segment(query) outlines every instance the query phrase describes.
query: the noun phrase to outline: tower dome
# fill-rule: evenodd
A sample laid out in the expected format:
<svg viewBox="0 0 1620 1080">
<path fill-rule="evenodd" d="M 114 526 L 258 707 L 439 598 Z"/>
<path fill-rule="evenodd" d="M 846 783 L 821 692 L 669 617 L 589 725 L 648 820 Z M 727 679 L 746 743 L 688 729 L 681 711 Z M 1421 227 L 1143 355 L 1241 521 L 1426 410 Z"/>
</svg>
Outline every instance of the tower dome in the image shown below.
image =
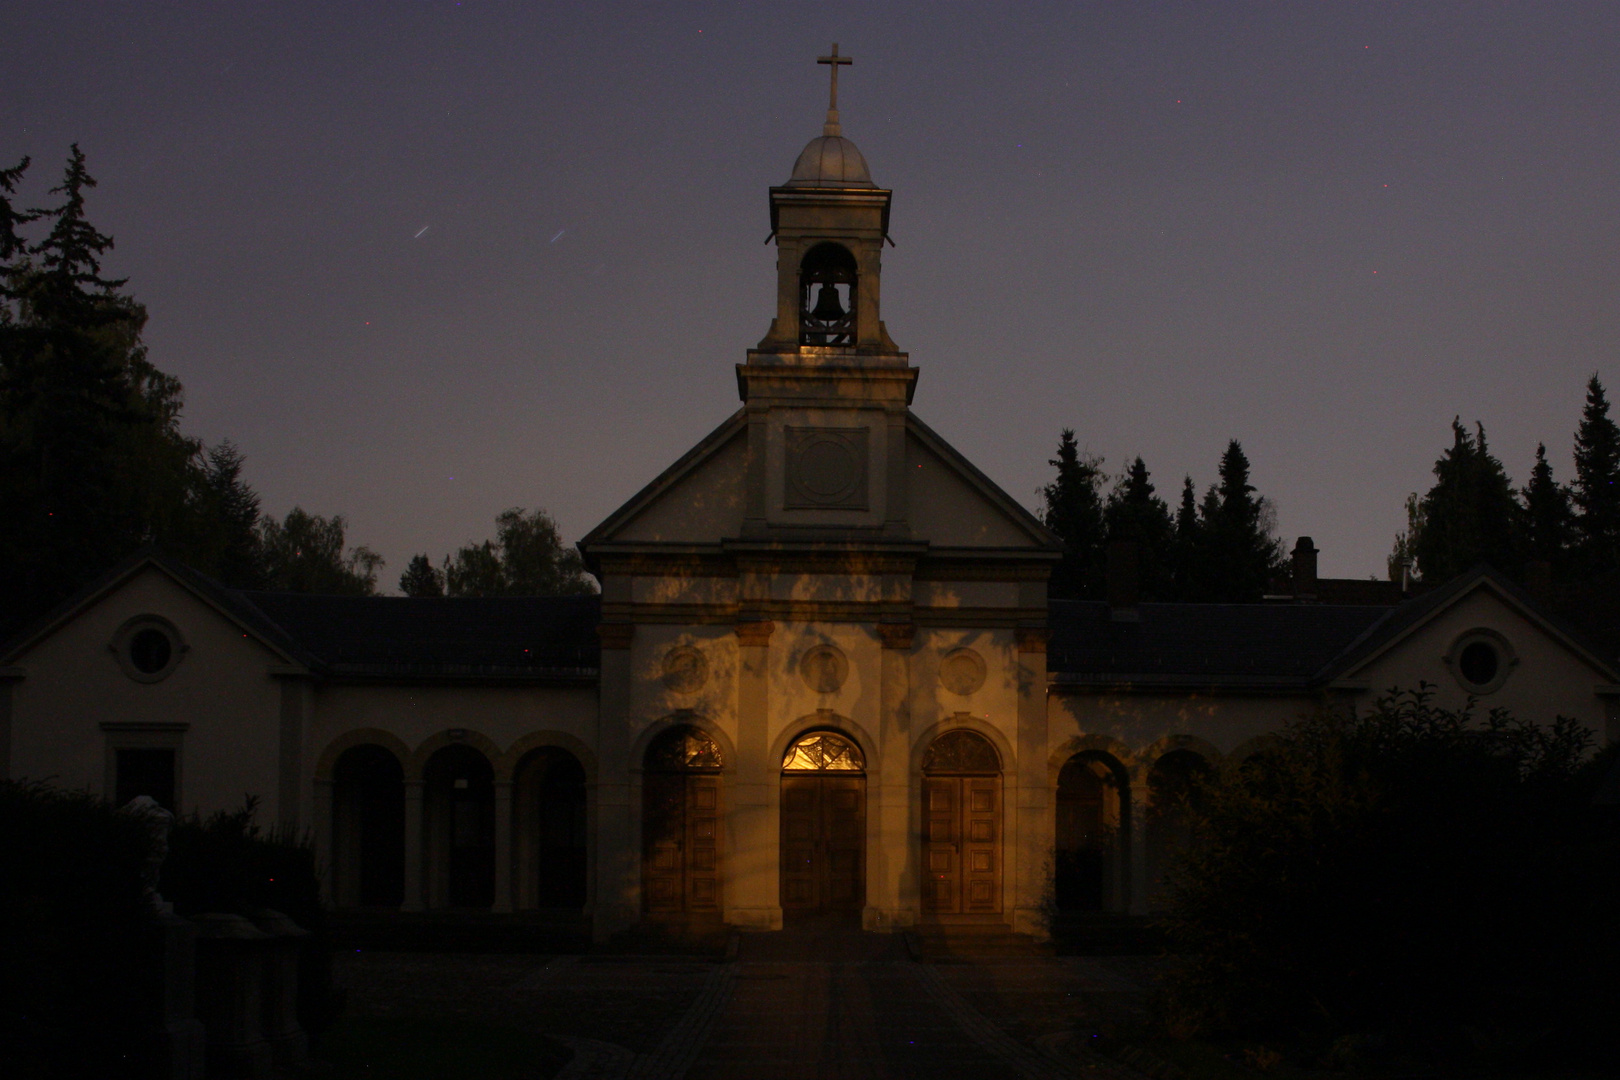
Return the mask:
<svg viewBox="0 0 1620 1080">
<path fill-rule="evenodd" d="M 825 134 L 810 141 L 798 157 L 791 176 L 785 186 L 789 187 L 874 188 L 867 164 L 862 154 L 852 141 L 838 134 Z"/>
</svg>

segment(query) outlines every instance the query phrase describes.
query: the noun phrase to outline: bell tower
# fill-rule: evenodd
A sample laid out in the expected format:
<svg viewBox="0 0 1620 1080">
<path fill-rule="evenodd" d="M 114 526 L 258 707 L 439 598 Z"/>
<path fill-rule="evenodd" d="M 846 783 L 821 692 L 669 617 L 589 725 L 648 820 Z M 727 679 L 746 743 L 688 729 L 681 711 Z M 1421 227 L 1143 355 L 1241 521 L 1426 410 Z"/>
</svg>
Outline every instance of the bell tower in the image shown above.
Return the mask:
<svg viewBox="0 0 1620 1080">
<path fill-rule="evenodd" d="M 905 511 L 906 417 L 918 374 L 889 336 L 880 315 L 881 254 L 888 237 L 891 191 L 876 186 L 861 151 L 841 133 L 837 95 L 839 68 L 853 62 L 834 47 L 818 61 L 831 69 L 830 102 L 822 134 L 805 145 L 786 183 L 770 189 L 771 235 L 777 246 L 777 309 L 768 334 L 737 368 L 739 388 L 749 418 L 748 491 L 744 537 L 781 539 L 833 530 L 851 539 L 904 540 L 909 534 Z"/>
</svg>

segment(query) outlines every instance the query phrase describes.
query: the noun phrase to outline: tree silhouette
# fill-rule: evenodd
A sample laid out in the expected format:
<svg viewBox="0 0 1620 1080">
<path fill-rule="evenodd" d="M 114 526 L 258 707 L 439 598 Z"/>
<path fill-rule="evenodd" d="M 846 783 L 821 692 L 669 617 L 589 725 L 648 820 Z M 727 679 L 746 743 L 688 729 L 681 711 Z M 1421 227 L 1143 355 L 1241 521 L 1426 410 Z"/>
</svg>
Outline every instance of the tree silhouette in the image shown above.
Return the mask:
<svg viewBox="0 0 1620 1080">
<path fill-rule="evenodd" d="M 1574 526 L 1578 558 L 1582 570 L 1588 575 L 1605 573 L 1620 567 L 1620 430 L 1609 416 L 1609 406 L 1602 383 L 1594 373 L 1587 385 L 1586 401 L 1574 444 L 1575 476 L 1570 490 L 1575 511 Z"/>
<path fill-rule="evenodd" d="M 1043 523 L 1065 542 L 1064 555 L 1049 580 L 1049 594 L 1055 598 L 1076 599 L 1098 595 L 1102 588 L 1104 527 L 1102 502 L 1098 491 L 1102 459 L 1080 453 L 1073 429 L 1062 429 L 1056 457 L 1048 462 L 1058 471 L 1055 479 L 1041 490 L 1045 501 Z"/>
<path fill-rule="evenodd" d="M 340 514 L 326 519 L 295 506 L 281 523 L 268 517 L 259 522 L 258 534 L 265 565 L 267 587 L 272 590 L 347 595 L 375 595 L 377 573 L 385 564 L 381 556 L 363 546 L 346 548 L 346 522 Z"/>
<path fill-rule="evenodd" d="M 1501 462 L 1490 455 L 1483 426 L 1476 423 L 1476 435 L 1472 436 L 1457 418 L 1452 423 L 1454 442 L 1433 467 L 1437 482 L 1421 500 L 1422 529 L 1411 545 L 1424 580 L 1441 583 L 1483 560 L 1509 574 L 1518 571 L 1519 561 L 1515 541 L 1520 508 Z"/>
<path fill-rule="evenodd" d="M 1200 542 L 1196 547 L 1194 580 L 1201 600 L 1244 603 L 1260 601 L 1273 575 L 1282 572 L 1285 559 L 1280 541 L 1274 536 L 1273 515 L 1268 501 L 1256 495 L 1250 479 L 1250 464 L 1238 441 L 1231 440 L 1221 459 L 1219 484 L 1209 490 L 1200 512 Z"/>
<path fill-rule="evenodd" d="M 1172 591 L 1172 547 L 1175 529 L 1168 506 L 1157 496 L 1143 459 L 1138 455 L 1109 496 L 1102 515 L 1108 543 L 1126 541 L 1136 545 L 1139 580 L 1138 591 L 1143 600 L 1168 600 Z"/>
<path fill-rule="evenodd" d="M 445 593 L 444 573 L 434 567 L 426 554 L 417 554 L 411 559 L 399 581 L 399 587 L 405 596 L 417 598 L 428 598 L 443 597 Z"/>
<path fill-rule="evenodd" d="M 572 595 L 592 593 L 596 587 L 586 573 L 578 551 L 564 546 L 556 522 L 542 508 L 529 512 L 514 507 L 497 516 L 497 540 L 465 546 L 445 561 L 444 576 L 449 596 Z"/>
<path fill-rule="evenodd" d="M 1526 557 L 1546 563 L 1555 575 L 1563 576 L 1566 571 L 1573 541 L 1573 517 L 1569 490 L 1555 481 L 1551 465 L 1547 460 L 1544 444 L 1538 444 L 1535 461 L 1528 484 L 1520 493 L 1524 504 L 1520 520 L 1523 533 L 1519 546 Z"/>
</svg>

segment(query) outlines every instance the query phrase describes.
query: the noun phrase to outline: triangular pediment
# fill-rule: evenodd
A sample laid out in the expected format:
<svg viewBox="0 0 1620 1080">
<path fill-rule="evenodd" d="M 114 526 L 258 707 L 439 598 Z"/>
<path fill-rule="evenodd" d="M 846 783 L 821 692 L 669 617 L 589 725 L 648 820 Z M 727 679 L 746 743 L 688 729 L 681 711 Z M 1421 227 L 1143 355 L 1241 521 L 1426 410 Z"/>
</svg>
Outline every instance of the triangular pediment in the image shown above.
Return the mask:
<svg viewBox="0 0 1620 1080">
<path fill-rule="evenodd" d="M 914 414 L 908 417 L 907 474 L 908 518 L 914 540 L 926 541 L 934 549 L 983 548 L 1061 551 L 1063 543 L 1024 508 Z"/>
<path fill-rule="evenodd" d="M 738 536 L 742 530 L 746 484 L 747 428 L 745 411 L 739 410 L 613 513 L 579 542 L 585 548 L 608 543 L 697 545 L 718 543 L 722 539 Z"/>
</svg>

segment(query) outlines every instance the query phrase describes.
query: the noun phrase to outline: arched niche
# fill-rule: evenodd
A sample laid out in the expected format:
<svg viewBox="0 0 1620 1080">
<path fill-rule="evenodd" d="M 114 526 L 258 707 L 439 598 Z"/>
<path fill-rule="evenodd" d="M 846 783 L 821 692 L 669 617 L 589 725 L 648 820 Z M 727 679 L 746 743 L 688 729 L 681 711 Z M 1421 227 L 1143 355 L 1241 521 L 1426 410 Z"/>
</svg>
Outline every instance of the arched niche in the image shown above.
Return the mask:
<svg viewBox="0 0 1620 1080">
<path fill-rule="evenodd" d="M 428 907 L 488 909 L 494 902 L 495 840 L 494 770 L 490 757 L 476 747 L 461 740 L 438 748 L 422 765 L 423 792 L 424 864 Z"/>
<path fill-rule="evenodd" d="M 329 769 L 332 802 L 330 862 L 333 900 L 338 907 L 398 908 L 403 898 L 404 880 L 405 817 L 404 772 L 400 757 L 393 749 L 373 743 L 356 742 L 339 752 Z"/>
<path fill-rule="evenodd" d="M 1053 898 L 1059 912 L 1115 911 L 1124 907 L 1123 884 L 1125 878 L 1123 860 L 1125 829 L 1128 818 L 1130 782 L 1128 768 L 1115 756 L 1102 749 L 1084 749 L 1070 755 L 1058 771 L 1054 815 Z"/>
<path fill-rule="evenodd" d="M 586 903 L 588 860 L 587 773 L 582 763 L 569 749 L 542 744 L 523 754 L 512 768 L 513 798 L 512 861 L 517 908 L 579 910 Z"/>
<path fill-rule="evenodd" d="M 1214 774 L 1217 767 L 1194 749 L 1179 748 L 1160 755 L 1147 771 L 1148 804 L 1144 809 L 1147 901 L 1150 908 L 1160 908 L 1168 901 L 1171 885 L 1171 876 L 1178 859 L 1192 843 L 1196 819 L 1196 808 L 1200 784 Z"/>
</svg>

